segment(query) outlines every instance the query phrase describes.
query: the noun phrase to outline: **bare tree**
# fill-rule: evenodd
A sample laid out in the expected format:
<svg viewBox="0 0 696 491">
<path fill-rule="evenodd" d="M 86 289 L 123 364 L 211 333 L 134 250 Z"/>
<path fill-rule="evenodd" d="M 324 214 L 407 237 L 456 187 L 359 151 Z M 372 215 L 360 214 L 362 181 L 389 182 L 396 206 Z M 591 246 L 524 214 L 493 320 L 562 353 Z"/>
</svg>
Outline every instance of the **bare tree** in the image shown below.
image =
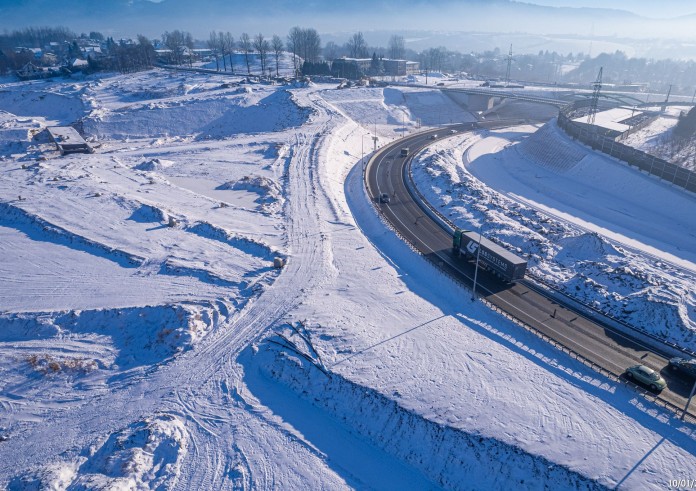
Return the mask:
<svg viewBox="0 0 696 491">
<path fill-rule="evenodd" d="M 239 49 L 243 52 L 245 60 L 248 75 L 250 75 L 250 56 L 252 49 L 252 45 L 250 36 L 246 33 L 242 33 L 239 40 Z"/>
<path fill-rule="evenodd" d="M 304 29 L 297 27 L 293 27 L 289 32 L 287 44 L 288 51 L 292 52 L 295 72 L 297 74 L 299 70 L 300 61 L 315 63 L 319 61 L 321 53 L 321 40 L 319 35 L 315 29 L 310 28 Z"/>
<path fill-rule="evenodd" d="M 192 54 L 190 50 L 193 48 L 193 39 L 190 33 L 183 31 L 175 30 L 172 32 L 165 32 L 162 36 L 162 42 L 172 53 L 173 61 L 177 64 L 181 64 L 183 61 L 183 55 L 187 48 L 189 49 L 189 54 Z"/>
<path fill-rule="evenodd" d="M 194 46 L 192 34 L 188 32 L 185 33 L 184 42 L 185 46 L 188 53 L 189 62 L 189 66 L 191 67 L 193 62 L 193 58 L 194 54 L 193 50 Z"/>
<path fill-rule="evenodd" d="M 405 44 L 404 37 L 399 35 L 392 35 L 389 40 L 388 49 L 389 55 L 391 59 L 403 59 L 405 52 Z"/>
<path fill-rule="evenodd" d="M 335 42 L 331 41 L 326 43 L 323 51 L 325 59 L 329 60 L 333 60 L 337 58 L 340 48 Z"/>
<path fill-rule="evenodd" d="M 140 66 L 147 67 L 147 68 L 152 67 L 155 57 L 155 53 L 154 48 L 150 40 L 146 36 L 138 34 L 137 37 L 138 42 L 137 46 L 140 60 Z"/>
<path fill-rule="evenodd" d="M 353 35 L 348 41 L 347 46 L 348 51 L 351 58 L 364 58 L 368 57 L 367 46 L 362 32 L 358 32 Z"/>
<path fill-rule="evenodd" d="M 293 27 L 290 31 L 287 38 L 287 48 L 290 53 L 292 53 L 294 74 L 296 77 L 298 73 L 298 63 L 299 49 L 301 45 L 302 29 L 298 27 Z"/>
<path fill-rule="evenodd" d="M 261 72 L 262 76 L 266 76 L 266 64 L 268 53 L 271 48 L 269 42 L 264 38 L 263 34 L 259 33 L 253 40 L 253 46 L 254 50 L 258 53 L 261 66 Z"/>
<path fill-rule="evenodd" d="M 224 35 L 221 32 L 221 42 L 223 53 L 223 59 L 226 60 L 226 58 L 229 54 L 229 59 L 230 71 L 234 74 L 234 68 L 232 59 L 233 51 L 234 53 L 235 42 L 234 38 L 228 30 Z M 226 71 L 226 61 L 224 61 L 225 69 Z"/>
<path fill-rule="evenodd" d="M 284 44 L 281 38 L 277 35 L 273 35 L 271 42 L 271 49 L 274 55 L 276 68 L 276 77 L 280 76 L 279 75 L 279 60 L 284 48 Z"/>
<path fill-rule="evenodd" d="M 319 34 L 315 29 L 310 28 L 304 29 L 303 38 L 303 45 L 302 56 L 304 60 L 313 63 L 319 62 L 321 51 L 321 42 Z"/>
<path fill-rule="evenodd" d="M 208 40 L 207 45 L 210 50 L 215 58 L 216 64 L 216 70 L 218 71 L 220 70 L 219 63 L 219 55 L 222 50 L 219 42 L 219 38 L 216 32 L 212 31 Z M 224 58 L 224 52 L 223 55 Z"/>
</svg>

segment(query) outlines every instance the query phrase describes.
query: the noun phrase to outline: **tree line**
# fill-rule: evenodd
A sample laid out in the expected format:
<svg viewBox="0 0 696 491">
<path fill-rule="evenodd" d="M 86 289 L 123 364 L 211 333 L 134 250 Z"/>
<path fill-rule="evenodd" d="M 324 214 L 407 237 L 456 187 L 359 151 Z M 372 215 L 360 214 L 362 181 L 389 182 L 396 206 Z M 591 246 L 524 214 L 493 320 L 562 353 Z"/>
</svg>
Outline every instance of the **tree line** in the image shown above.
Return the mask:
<svg viewBox="0 0 696 491">
<path fill-rule="evenodd" d="M 217 71 L 280 76 L 282 54 L 287 52 L 292 60 L 293 75 L 331 74 L 331 61 L 341 57 L 372 59 L 371 74 L 380 74 L 379 60 L 386 58 L 418 61 L 422 70 L 449 73 L 464 72 L 486 78 L 503 78 L 510 63 L 512 80 L 535 82 L 590 84 L 596 77 L 599 67 L 603 67 L 604 83 L 650 83 L 651 90 L 666 91 L 673 85 L 672 93 L 690 94 L 696 84 L 696 62 L 692 61 L 629 58 L 623 52 L 605 53 L 592 58 L 583 54 L 540 51 L 536 54 L 517 54 L 511 60 L 498 48 L 478 54 L 463 53 L 442 47 L 431 47 L 417 52 L 408 48 L 403 36 L 391 35 L 386 46 L 369 46 L 362 32 L 353 33 L 342 46 L 330 40 L 323 46 L 319 33 L 313 28 L 293 27 L 286 36 L 242 33 L 236 38 L 229 32 L 211 32 L 207 41 L 196 40 L 189 32 L 181 30 L 168 31 L 153 41 L 139 34 L 136 40 L 114 40 L 96 32 L 78 35 L 64 27 L 30 27 L 0 34 L 0 74 L 20 68 L 29 61 L 38 62 L 31 51 L 16 48 L 44 48 L 51 43 L 60 45 L 59 56 L 67 60 L 82 56 L 78 41 L 82 39 L 102 44 L 102 55 L 90 59 L 90 69 L 127 72 L 151 68 L 157 61 L 155 47 L 165 47 L 168 51 L 168 63 L 192 65 L 196 57 L 195 48 L 206 47 L 211 51 Z M 46 63 L 54 61 L 49 57 Z"/>
</svg>

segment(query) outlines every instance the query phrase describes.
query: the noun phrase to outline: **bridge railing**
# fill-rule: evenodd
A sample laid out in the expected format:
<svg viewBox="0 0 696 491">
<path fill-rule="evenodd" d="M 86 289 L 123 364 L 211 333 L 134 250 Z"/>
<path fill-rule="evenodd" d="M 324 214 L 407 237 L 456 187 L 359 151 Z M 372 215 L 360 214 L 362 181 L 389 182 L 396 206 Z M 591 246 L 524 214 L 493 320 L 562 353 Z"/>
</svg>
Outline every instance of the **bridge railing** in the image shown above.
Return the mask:
<svg viewBox="0 0 696 491">
<path fill-rule="evenodd" d="M 613 139 L 600 134 L 594 131 L 589 127 L 575 123 L 571 118 L 573 113 L 584 105 L 588 105 L 581 100 L 579 104 L 571 104 L 561 109 L 558 116 L 558 125 L 570 136 L 595 149 L 607 154 L 668 182 L 692 192 L 696 192 L 696 173 L 687 169 L 624 144 L 617 142 Z"/>
</svg>

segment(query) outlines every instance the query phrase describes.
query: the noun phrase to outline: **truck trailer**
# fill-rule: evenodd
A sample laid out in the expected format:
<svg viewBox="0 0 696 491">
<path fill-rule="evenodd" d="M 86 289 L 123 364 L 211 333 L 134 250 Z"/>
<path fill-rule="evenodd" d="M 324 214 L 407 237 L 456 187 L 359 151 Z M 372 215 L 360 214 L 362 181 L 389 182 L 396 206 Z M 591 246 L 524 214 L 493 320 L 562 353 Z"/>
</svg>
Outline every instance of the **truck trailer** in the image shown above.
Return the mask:
<svg viewBox="0 0 696 491">
<path fill-rule="evenodd" d="M 527 264 L 527 261 L 513 254 L 485 237 L 480 236 L 478 232 L 456 229 L 453 238 L 453 253 L 458 256 L 463 255 L 470 259 L 476 259 L 478 255 L 479 265 L 490 271 L 494 274 L 507 282 L 515 282 L 524 278 Z M 480 252 L 478 251 L 480 243 Z"/>
</svg>

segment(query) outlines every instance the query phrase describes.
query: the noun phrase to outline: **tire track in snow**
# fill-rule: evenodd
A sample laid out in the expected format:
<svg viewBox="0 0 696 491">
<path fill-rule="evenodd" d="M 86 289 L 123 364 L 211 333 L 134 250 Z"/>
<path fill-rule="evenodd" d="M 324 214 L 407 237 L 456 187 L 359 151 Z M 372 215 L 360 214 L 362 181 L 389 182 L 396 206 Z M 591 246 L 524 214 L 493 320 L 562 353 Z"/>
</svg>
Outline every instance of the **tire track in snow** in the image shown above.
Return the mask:
<svg viewBox="0 0 696 491">
<path fill-rule="evenodd" d="M 251 339 L 238 339 L 233 343 L 226 343 L 231 350 L 220 353 L 217 343 L 210 344 L 205 350 L 212 358 L 205 371 L 190 377 L 186 384 L 189 387 L 200 387 L 199 382 L 203 382 L 213 387 L 230 387 L 230 379 L 240 383 L 242 374 L 234 360 L 242 348 L 261 337 L 290 311 L 299 304 L 307 291 L 313 289 L 323 276 L 317 265 L 326 265 L 327 248 L 323 243 L 321 235 L 314 232 L 322 227 L 318 205 L 316 165 L 323 137 L 334 121 L 329 111 L 325 111 L 318 123 L 304 127 L 296 134 L 293 154 L 289 168 L 288 198 L 285 212 L 289 220 L 287 230 L 290 260 L 283 273 L 259 300 L 255 302 L 232 323 L 231 329 L 239 333 L 235 338 L 239 337 L 252 326 L 257 326 Z M 211 463 L 205 459 L 188 459 L 182 472 L 181 488 L 204 489 L 208 483 L 208 475 L 215 472 L 205 467 Z M 268 489 L 275 487 L 276 481 L 273 468 L 266 465 L 263 460 L 259 475 L 252 476 L 248 459 L 238 446 L 236 450 L 243 458 L 243 466 L 247 473 L 246 485 Z M 249 416 L 238 404 L 234 415 L 230 415 L 230 424 L 226 425 L 223 434 L 233 436 L 235 426 L 240 427 Z M 214 402 L 209 400 L 207 410 L 212 410 L 214 405 L 223 408 L 226 396 L 217 392 L 218 400 Z M 215 448 L 215 442 L 210 442 L 210 448 Z M 206 399 L 206 393 L 203 389 L 202 399 Z M 312 104 L 319 111 L 317 104 Z M 284 431 L 276 426 L 276 430 Z"/>
<path fill-rule="evenodd" d="M 244 348 L 262 336 L 302 301 L 306 293 L 320 284 L 327 266 L 328 247 L 317 232 L 326 227 L 320 218 L 315 170 L 318 146 L 334 123 L 332 113 L 306 94 L 299 94 L 307 105 L 312 105 L 318 114 L 296 132 L 294 153 L 289 166 L 289 195 L 286 205 L 288 247 L 290 259 L 285 269 L 271 286 L 256 299 L 250 301 L 223 326 L 214 331 L 197 346 L 168 364 L 152 371 L 144 370 L 141 378 L 132 381 L 121 390 L 85 399 L 85 403 L 54 415 L 15 435 L 0 447 L 0 475 L 8 479 L 16 475 L 18 470 L 51 462 L 58 456 L 75 456 L 91 444 L 121 429 L 126 424 L 160 411 L 184 414 L 191 440 L 191 453 L 184 458 L 180 475 L 175 485 L 177 489 L 231 488 L 234 484 L 220 475 L 227 457 L 216 453 L 222 449 L 217 439 L 231 435 L 235 425 L 249 417 L 237 408 L 224 406 L 226 395 L 220 393 L 221 381 L 241 383 L 241 370 L 234 360 Z M 277 482 L 272 469 L 265 469 L 263 479 L 254 479 L 246 458 L 238 448 L 246 469 L 245 485 L 271 489 Z M 221 428 L 211 435 L 205 417 L 199 418 L 204 408 L 207 414 L 218 414 Z M 200 407 L 190 404 L 190 398 L 200 403 Z M 35 442 L 30 448 L 22 444 L 27 441 Z"/>
</svg>

